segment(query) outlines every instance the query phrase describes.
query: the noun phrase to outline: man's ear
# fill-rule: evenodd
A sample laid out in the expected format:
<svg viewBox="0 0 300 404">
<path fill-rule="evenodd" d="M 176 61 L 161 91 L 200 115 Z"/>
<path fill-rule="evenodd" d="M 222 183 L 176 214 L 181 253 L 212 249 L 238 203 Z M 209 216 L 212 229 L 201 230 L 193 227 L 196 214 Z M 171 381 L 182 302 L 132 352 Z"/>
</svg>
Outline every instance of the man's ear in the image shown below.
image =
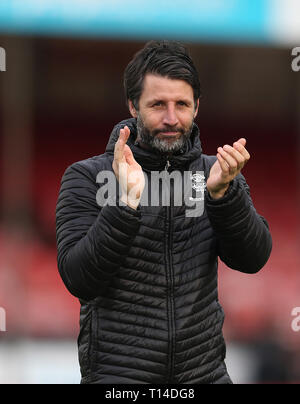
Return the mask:
<svg viewBox="0 0 300 404">
<path fill-rule="evenodd" d="M 131 115 L 135 118 L 137 118 L 137 112 L 131 100 L 128 100 L 129 112 L 130 110 Z"/>
<path fill-rule="evenodd" d="M 199 99 L 198 97 L 195 110 L 194 115 L 194 117 L 195 119 L 198 113 L 199 105 Z"/>
</svg>

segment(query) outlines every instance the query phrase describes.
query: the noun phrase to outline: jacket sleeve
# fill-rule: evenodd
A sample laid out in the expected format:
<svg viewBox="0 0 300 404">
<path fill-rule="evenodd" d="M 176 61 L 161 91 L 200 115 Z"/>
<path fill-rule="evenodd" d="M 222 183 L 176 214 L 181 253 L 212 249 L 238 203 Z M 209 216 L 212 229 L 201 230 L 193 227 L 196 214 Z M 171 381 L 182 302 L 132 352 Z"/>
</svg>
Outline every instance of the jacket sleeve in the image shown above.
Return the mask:
<svg viewBox="0 0 300 404">
<path fill-rule="evenodd" d="M 61 186 L 56 207 L 56 226 L 57 260 L 59 272 L 64 283 L 70 293 L 81 299 L 88 300 L 98 297 L 119 270 L 122 263 L 139 228 L 140 222 L 140 209 L 135 210 L 127 206 L 112 206 L 106 205 L 101 207 L 97 204 L 96 197 L 98 187 L 95 179 L 87 168 L 79 163 L 74 163 L 66 169 L 61 181 Z"/>
<path fill-rule="evenodd" d="M 206 189 L 205 195 L 205 204 L 208 216 L 212 226 L 216 234 L 218 242 L 218 254 L 221 260 L 229 267 L 236 270 L 247 273 L 256 273 L 264 266 L 269 258 L 272 248 L 272 240 L 267 221 L 256 212 L 250 194 L 250 190 L 243 175 L 239 174 L 231 183 L 227 193 L 221 198 L 217 200 L 212 199 Z"/>
</svg>

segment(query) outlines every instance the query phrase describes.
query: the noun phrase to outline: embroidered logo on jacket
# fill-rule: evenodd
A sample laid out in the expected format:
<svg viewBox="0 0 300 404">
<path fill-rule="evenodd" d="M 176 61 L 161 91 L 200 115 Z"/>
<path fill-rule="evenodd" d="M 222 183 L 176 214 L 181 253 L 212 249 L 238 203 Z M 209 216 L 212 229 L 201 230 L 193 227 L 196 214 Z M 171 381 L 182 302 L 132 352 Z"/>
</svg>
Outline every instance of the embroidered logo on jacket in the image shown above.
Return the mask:
<svg viewBox="0 0 300 404">
<path fill-rule="evenodd" d="M 195 197 L 189 197 L 189 200 L 196 201 L 203 201 L 204 199 L 204 193 L 206 186 L 205 178 L 204 174 L 200 173 L 194 173 L 196 174 L 191 174 L 190 178 L 192 181 L 192 189 L 194 189 L 197 194 L 197 196 Z"/>
</svg>

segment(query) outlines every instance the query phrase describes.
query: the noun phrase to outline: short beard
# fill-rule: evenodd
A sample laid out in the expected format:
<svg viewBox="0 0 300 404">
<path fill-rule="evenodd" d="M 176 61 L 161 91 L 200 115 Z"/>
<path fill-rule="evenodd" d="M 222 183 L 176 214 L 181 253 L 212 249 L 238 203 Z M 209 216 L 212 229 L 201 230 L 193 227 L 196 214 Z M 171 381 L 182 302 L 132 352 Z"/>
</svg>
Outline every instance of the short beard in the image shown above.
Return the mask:
<svg viewBox="0 0 300 404">
<path fill-rule="evenodd" d="M 157 130 L 151 131 L 145 127 L 143 121 L 138 113 L 137 122 L 137 133 L 140 140 L 145 144 L 149 146 L 155 150 L 161 153 L 171 153 L 173 154 L 177 152 L 181 149 L 183 149 L 191 135 L 192 132 L 193 122 L 188 130 L 186 131 L 171 126 L 163 129 L 164 130 Z M 169 142 L 168 140 L 163 139 L 159 139 L 156 135 L 163 132 L 180 132 L 181 134 L 180 138 L 179 138 L 173 142 Z"/>
</svg>

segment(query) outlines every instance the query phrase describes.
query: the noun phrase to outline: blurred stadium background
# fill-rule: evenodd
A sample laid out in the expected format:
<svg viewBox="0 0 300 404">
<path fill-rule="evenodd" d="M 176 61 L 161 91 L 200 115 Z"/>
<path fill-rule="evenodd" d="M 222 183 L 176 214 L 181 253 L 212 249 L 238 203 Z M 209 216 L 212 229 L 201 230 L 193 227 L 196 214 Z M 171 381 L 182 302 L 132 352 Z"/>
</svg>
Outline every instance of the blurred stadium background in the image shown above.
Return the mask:
<svg viewBox="0 0 300 404">
<path fill-rule="evenodd" d="M 300 5 L 298 0 L 215 0 L 205 1 L 69 0 L 0 0 L 0 46 L 6 53 L 5 68 L 0 73 L 0 190 L 1 206 L 0 229 L 0 325 L 0 383 L 80 383 L 76 341 L 79 328 L 79 303 L 65 289 L 57 272 L 55 236 L 55 207 L 62 175 L 67 166 L 76 161 L 103 153 L 112 128 L 117 122 L 128 117 L 122 86 L 123 71 L 132 56 L 149 39 L 164 38 L 184 41 L 188 46 L 199 71 L 203 92 L 197 123 L 200 127 L 202 144 L 205 154 L 215 154 L 218 146 L 246 137 L 252 158 L 244 170 L 257 210 L 269 221 L 274 243 L 271 259 L 260 273 L 252 276 L 230 270 L 220 263 L 219 293 L 226 315 L 224 332 L 228 344 L 227 365 L 235 383 L 300 383 L 300 332 L 292 328 L 292 310 L 300 305 L 299 199 L 300 137 L 300 73 L 292 70 L 292 49 L 300 44 Z"/>
</svg>

